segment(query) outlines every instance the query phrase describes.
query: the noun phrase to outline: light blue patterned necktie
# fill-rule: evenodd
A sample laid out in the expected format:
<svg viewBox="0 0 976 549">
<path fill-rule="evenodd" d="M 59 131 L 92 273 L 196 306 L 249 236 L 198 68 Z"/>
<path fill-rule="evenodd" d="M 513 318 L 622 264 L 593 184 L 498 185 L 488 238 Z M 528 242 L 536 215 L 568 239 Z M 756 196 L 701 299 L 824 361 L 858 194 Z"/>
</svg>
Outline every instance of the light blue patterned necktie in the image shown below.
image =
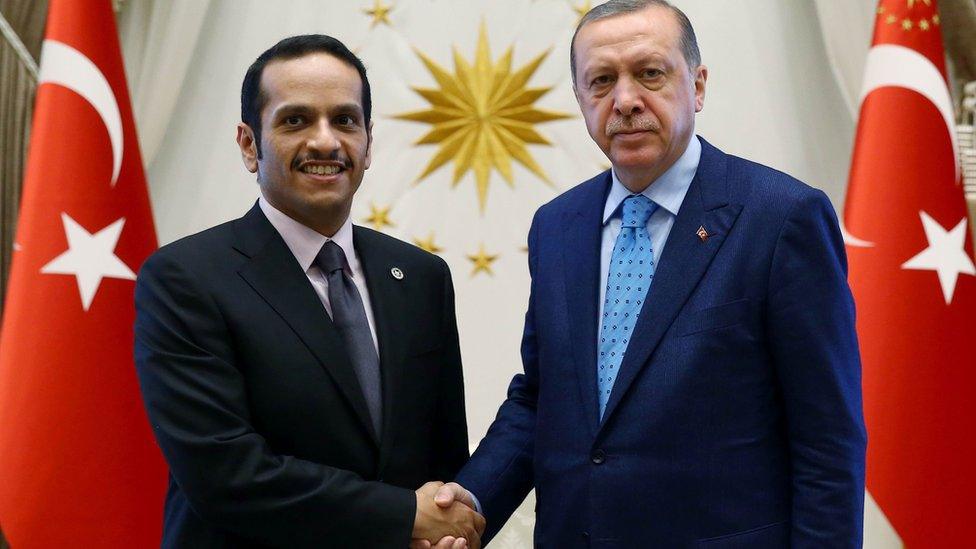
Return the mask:
<svg viewBox="0 0 976 549">
<path fill-rule="evenodd" d="M 647 222 L 657 205 L 646 196 L 636 195 L 625 199 L 622 206 L 622 224 L 613 249 L 609 266 L 599 346 L 599 356 L 597 377 L 600 414 L 602 420 L 615 381 L 643 303 L 654 274 L 654 257 L 651 240 L 647 228 Z"/>
</svg>

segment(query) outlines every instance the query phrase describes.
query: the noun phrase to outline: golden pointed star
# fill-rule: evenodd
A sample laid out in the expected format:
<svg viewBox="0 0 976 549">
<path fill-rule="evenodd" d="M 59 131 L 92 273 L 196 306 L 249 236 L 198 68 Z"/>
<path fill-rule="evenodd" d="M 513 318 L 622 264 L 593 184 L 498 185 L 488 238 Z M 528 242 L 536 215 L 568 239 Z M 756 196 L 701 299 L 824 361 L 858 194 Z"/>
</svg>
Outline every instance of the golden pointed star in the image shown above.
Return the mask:
<svg viewBox="0 0 976 549">
<path fill-rule="evenodd" d="M 372 17 L 371 28 L 375 27 L 378 23 L 383 23 L 389 26 L 392 25 L 388 16 L 394 7 L 391 5 L 384 5 L 382 0 L 374 0 L 374 4 L 372 8 L 367 8 L 363 9 L 363 12 Z"/>
<path fill-rule="evenodd" d="M 911 30 L 913 26 L 913 24 L 912 20 L 906 18 L 902 21 L 901 25 L 904 31 L 905 30 Z"/>
<path fill-rule="evenodd" d="M 387 226 L 393 227 L 394 225 L 389 218 L 390 207 L 379 207 L 372 203 L 371 202 L 370 206 L 371 214 L 362 220 L 369 223 L 371 223 L 376 230 L 381 231 Z"/>
<path fill-rule="evenodd" d="M 931 7 L 931 0 L 907 0 L 908 8 L 913 8 L 916 2 L 920 1 L 926 5 Z"/>
<path fill-rule="evenodd" d="M 929 22 L 925 19 L 921 19 L 918 24 L 919 28 L 924 31 L 925 31 L 929 30 L 930 26 Z"/>
<path fill-rule="evenodd" d="M 931 20 L 934 25 L 940 25 L 940 16 L 937 14 L 936 14 L 932 16 Z"/>
<path fill-rule="evenodd" d="M 493 272 L 491 268 L 492 263 L 499 257 L 497 254 L 493 255 L 487 254 L 483 243 L 480 243 L 478 253 L 476 254 L 466 256 L 474 265 L 471 275 L 472 277 L 476 275 L 480 272 L 484 272 L 493 277 Z"/>
<path fill-rule="evenodd" d="M 580 6 L 573 5 L 573 10 L 577 13 L 578 17 L 577 22 L 592 8 L 591 4 L 591 0 L 585 0 Z"/>
<path fill-rule="evenodd" d="M 892 24 L 896 22 L 897 21 L 897 17 L 893 15 L 889 15 L 886 19 L 886 23 L 888 24 Z"/>
<path fill-rule="evenodd" d="M 879 6 L 877 9 L 877 13 L 879 14 L 883 14 L 885 13 L 885 9 L 883 6 Z"/>
<path fill-rule="evenodd" d="M 468 171 L 474 172 L 480 211 L 484 211 L 492 170 L 497 171 L 509 185 L 513 187 L 512 159 L 523 165 L 548 185 L 552 183 L 528 151 L 526 144 L 552 144 L 534 129 L 535 124 L 572 117 L 568 114 L 535 108 L 534 103 L 552 88 L 527 88 L 527 83 L 549 52 L 544 52 L 517 70 L 512 70 L 512 46 L 492 64 L 486 28 L 482 22 L 473 63 L 469 62 L 454 48 L 455 74 L 449 72 L 419 50 L 415 52 L 438 83 L 438 88 L 411 88 L 431 104 L 429 109 L 399 114 L 394 118 L 431 124 L 432 128 L 417 141 L 417 145 L 438 144 L 439 148 L 415 182 L 420 181 L 449 161 L 454 165 L 452 186 L 456 186 Z"/>
<path fill-rule="evenodd" d="M 430 253 L 435 254 L 439 253 L 444 250 L 435 243 L 435 237 L 433 232 L 430 232 L 426 239 L 414 238 L 413 240 L 415 244 L 422 249 Z"/>
</svg>

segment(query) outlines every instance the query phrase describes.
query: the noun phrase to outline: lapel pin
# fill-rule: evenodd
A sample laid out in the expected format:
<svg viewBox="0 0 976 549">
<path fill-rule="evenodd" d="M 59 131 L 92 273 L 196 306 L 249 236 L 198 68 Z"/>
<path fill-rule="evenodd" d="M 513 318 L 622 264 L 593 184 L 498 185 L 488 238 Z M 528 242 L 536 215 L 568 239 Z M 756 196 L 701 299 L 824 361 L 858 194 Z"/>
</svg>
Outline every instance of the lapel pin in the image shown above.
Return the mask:
<svg viewBox="0 0 976 549">
<path fill-rule="evenodd" d="M 401 269 L 397 267 L 393 267 L 390 272 L 394 279 L 398 280 L 402 280 L 404 278 L 404 274 L 402 270 Z"/>
<path fill-rule="evenodd" d="M 702 242 L 705 242 L 709 237 L 710 236 L 706 229 L 702 226 L 700 226 L 696 232 L 697 236 L 700 238 Z"/>
</svg>

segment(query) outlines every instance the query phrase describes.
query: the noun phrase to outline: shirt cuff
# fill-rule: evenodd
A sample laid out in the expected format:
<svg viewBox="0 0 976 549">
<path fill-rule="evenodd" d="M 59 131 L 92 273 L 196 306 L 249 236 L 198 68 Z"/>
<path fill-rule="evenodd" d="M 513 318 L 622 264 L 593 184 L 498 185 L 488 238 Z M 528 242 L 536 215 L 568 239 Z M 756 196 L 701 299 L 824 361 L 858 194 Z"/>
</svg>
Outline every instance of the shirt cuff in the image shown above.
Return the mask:
<svg viewBox="0 0 976 549">
<path fill-rule="evenodd" d="M 475 509 L 479 514 L 484 515 L 480 502 L 473 492 L 469 490 L 467 491 L 475 505 Z"/>
</svg>

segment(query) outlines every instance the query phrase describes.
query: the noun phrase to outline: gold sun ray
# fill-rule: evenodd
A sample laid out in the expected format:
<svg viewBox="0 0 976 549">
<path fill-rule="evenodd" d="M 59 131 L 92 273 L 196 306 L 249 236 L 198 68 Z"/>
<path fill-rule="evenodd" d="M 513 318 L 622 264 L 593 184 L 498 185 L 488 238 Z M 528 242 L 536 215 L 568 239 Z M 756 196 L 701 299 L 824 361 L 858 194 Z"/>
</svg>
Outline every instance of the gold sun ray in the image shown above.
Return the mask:
<svg viewBox="0 0 976 549">
<path fill-rule="evenodd" d="M 550 141 L 534 127 L 538 124 L 573 117 L 567 113 L 535 107 L 535 103 L 553 87 L 527 87 L 529 81 L 551 51 L 545 51 L 513 71 L 513 50 L 511 46 L 493 62 L 486 27 L 482 21 L 472 58 L 468 60 L 456 47 L 452 48 L 453 74 L 419 50 L 414 50 L 438 86 L 411 88 L 431 105 L 428 109 L 394 115 L 398 119 L 429 124 L 431 128 L 416 141 L 415 145 L 435 145 L 439 147 L 415 181 L 419 182 L 449 162 L 453 160 L 452 187 L 456 187 L 467 173 L 473 173 L 479 208 L 484 213 L 492 172 L 496 172 L 509 186 L 514 187 L 513 161 L 518 162 L 547 185 L 553 185 L 526 145 L 551 145 Z"/>
</svg>

